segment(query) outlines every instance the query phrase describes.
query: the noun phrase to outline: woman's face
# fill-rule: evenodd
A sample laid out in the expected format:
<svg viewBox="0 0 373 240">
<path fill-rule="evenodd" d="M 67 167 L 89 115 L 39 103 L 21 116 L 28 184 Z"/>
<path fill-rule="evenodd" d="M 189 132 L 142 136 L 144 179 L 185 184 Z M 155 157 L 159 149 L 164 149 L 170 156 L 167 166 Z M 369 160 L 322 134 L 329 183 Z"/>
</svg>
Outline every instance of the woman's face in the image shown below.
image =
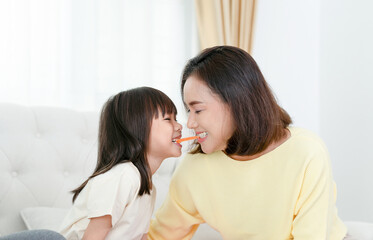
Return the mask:
<svg viewBox="0 0 373 240">
<path fill-rule="evenodd" d="M 184 100 L 189 111 L 187 126 L 195 131 L 196 134 L 207 132 L 207 136 L 198 140 L 204 153 L 211 153 L 217 151 L 226 149 L 227 142 L 234 132 L 234 126 L 232 116 L 228 105 L 223 102 L 218 95 L 214 94 L 205 83 L 194 76 L 190 76 L 186 81 L 184 88 Z"/>
</svg>

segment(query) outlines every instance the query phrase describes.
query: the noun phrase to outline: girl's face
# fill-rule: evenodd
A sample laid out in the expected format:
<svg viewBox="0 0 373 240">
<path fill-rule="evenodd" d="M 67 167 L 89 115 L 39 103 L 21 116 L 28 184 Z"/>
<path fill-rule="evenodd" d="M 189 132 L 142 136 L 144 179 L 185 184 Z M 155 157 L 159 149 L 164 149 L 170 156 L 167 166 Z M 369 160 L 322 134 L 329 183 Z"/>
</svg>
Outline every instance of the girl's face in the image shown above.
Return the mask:
<svg viewBox="0 0 373 240">
<path fill-rule="evenodd" d="M 181 145 L 177 143 L 172 142 L 173 139 L 177 139 L 181 138 L 181 133 L 182 127 L 176 120 L 176 116 L 173 114 L 166 114 L 162 117 L 162 112 L 158 111 L 158 118 L 153 118 L 149 139 L 149 143 L 148 156 L 154 159 L 164 160 L 166 158 L 173 157 L 177 157 L 181 155 Z"/>
<path fill-rule="evenodd" d="M 187 126 L 195 131 L 196 134 L 207 132 L 207 136 L 198 140 L 204 153 L 211 153 L 220 150 L 225 150 L 226 148 L 227 142 L 234 132 L 234 125 L 231 113 L 228 105 L 222 102 L 219 96 L 213 93 L 206 84 L 194 76 L 190 76 L 187 80 L 184 86 L 184 99 L 189 111 Z"/>
</svg>

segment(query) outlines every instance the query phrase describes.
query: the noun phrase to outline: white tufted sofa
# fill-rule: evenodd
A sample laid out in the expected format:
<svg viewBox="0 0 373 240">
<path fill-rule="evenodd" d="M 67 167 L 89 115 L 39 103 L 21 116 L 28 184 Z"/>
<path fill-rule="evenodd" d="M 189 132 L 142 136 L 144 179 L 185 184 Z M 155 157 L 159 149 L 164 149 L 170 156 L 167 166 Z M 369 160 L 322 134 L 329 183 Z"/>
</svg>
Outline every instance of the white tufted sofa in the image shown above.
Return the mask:
<svg viewBox="0 0 373 240">
<path fill-rule="evenodd" d="M 48 207 L 67 208 L 71 206 L 71 196 L 69 192 L 79 184 L 93 169 L 96 160 L 98 116 L 94 113 L 84 113 L 63 109 L 43 107 L 26 107 L 10 104 L 0 104 L 0 234 L 4 235 L 26 229 L 20 215 L 21 210 L 28 207 L 44 206 Z"/>
<path fill-rule="evenodd" d="M 38 226 L 25 225 L 25 213 L 34 213 L 31 218 L 38 219 L 48 216 L 44 223 L 58 224 L 62 215 L 71 205 L 72 196 L 69 192 L 76 187 L 92 172 L 96 162 L 97 152 L 98 113 L 79 112 L 61 108 L 43 107 L 28 107 L 12 104 L 0 103 L 0 236 L 27 229 L 38 228 Z M 161 205 L 168 190 L 169 181 L 179 159 L 167 159 L 153 177 L 157 190 L 156 209 Z M 346 222 L 350 233 L 355 237 L 352 239 L 367 240 L 373 240 L 373 223 Z M 204 224 L 198 230 L 193 239 L 222 239 L 216 232 Z M 51 213 L 56 213 L 56 219 L 51 218 Z M 40 209 L 37 207 L 49 207 Z"/>
<path fill-rule="evenodd" d="M 12 104 L 0 103 L 0 236 L 31 228 L 23 220 L 20 213 L 26 209 L 27 211 L 36 207 L 49 207 L 38 212 L 50 214 L 55 212 L 61 213 L 60 209 L 68 209 L 71 205 L 72 194 L 68 193 L 77 186 L 92 172 L 96 162 L 97 152 L 97 139 L 99 114 L 90 112 L 79 112 L 67 109 L 48 107 L 28 107 Z M 157 189 L 156 209 L 161 205 L 168 190 L 169 181 L 177 163 L 178 159 L 167 159 L 162 164 L 160 168 L 153 177 L 154 183 Z M 221 239 L 218 234 L 206 226 L 202 226 L 193 239 Z M 43 217 L 35 215 L 34 218 Z"/>
</svg>

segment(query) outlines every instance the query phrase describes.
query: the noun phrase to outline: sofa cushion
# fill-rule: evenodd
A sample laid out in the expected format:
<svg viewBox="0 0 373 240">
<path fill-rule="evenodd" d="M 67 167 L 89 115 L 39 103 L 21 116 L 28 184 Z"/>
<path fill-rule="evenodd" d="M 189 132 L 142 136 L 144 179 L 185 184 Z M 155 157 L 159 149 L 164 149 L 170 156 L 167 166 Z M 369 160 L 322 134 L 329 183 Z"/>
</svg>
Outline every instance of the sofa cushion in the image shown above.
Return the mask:
<svg viewBox="0 0 373 240">
<path fill-rule="evenodd" d="M 347 221 L 345 222 L 344 222 L 347 227 L 348 231 L 348 233 L 351 237 L 351 239 L 362 240 L 372 240 L 373 238 L 373 223 L 364 222 L 354 221 Z"/>
<path fill-rule="evenodd" d="M 43 229 L 58 231 L 61 226 L 63 220 L 69 210 L 70 209 L 64 208 L 41 207 L 32 207 L 23 209 L 22 209 L 20 213 L 23 220 L 28 230 Z"/>
</svg>

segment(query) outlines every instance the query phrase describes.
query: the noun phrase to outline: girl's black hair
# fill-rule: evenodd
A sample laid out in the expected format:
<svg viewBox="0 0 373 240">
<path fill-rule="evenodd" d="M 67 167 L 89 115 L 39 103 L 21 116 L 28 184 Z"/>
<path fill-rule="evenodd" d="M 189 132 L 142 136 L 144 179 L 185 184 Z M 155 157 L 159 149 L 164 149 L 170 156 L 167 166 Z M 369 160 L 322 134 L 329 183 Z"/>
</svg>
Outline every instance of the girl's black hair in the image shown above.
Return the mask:
<svg viewBox="0 0 373 240">
<path fill-rule="evenodd" d="M 185 67 L 182 76 L 181 87 L 182 97 L 184 92 L 184 86 L 188 78 L 193 75 L 203 82 L 211 89 L 213 93 L 217 94 L 224 103 L 228 105 L 234 120 L 235 130 L 228 142 L 225 152 L 230 155 L 234 154 L 244 156 L 256 154 L 261 152 L 267 148 L 271 143 L 281 139 L 286 133 L 285 128 L 292 122 L 290 117 L 286 111 L 279 106 L 272 92 L 254 59 L 245 51 L 236 47 L 228 46 L 217 46 L 203 50 L 199 55 L 189 60 Z M 191 153 L 203 153 L 200 144 Z"/>
<path fill-rule="evenodd" d="M 73 203 L 79 194 L 86 185 L 89 180 L 112 169 L 115 165 L 126 162 L 131 162 L 135 165 L 139 172 L 141 177 L 141 184 L 139 192 L 139 197 L 145 193 L 149 194 L 152 187 L 152 176 L 147 157 L 147 151 L 149 144 L 149 137 L 153 118 L 159 118 L 159 110 L 163 116 L 166 114 L 177 114 L 177 110 L 171 99 L 164 93 L 156 89 L 148 87 L 141 87 L 121 92 L 111 97 L 103 106 L 100 118 L 99 128 L 97 165 L 92 175 L 77 188 L 72 191 L 73 195 Z"/>
</svg>

